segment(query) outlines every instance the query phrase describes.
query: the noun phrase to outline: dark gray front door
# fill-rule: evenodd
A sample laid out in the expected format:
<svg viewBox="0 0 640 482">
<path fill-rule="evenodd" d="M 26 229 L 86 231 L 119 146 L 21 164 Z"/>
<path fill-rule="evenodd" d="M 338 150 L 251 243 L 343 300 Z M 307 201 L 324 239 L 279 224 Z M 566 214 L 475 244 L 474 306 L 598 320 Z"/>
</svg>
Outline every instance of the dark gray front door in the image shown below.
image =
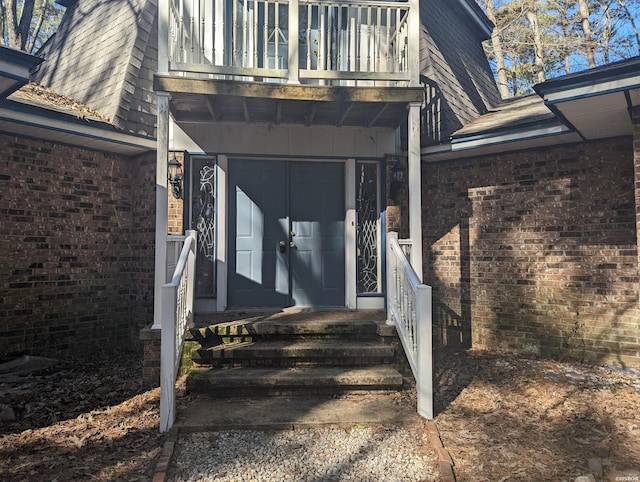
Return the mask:
<svg viewBox="0 0 640 482">
<path fill-rule="evenodd" d="M 239 160 L 231 160 L 230 165 L 230 232 L 229 307 L 344 306 L 344 169 L 342 164 L 331 163 Z"/>
</svg>

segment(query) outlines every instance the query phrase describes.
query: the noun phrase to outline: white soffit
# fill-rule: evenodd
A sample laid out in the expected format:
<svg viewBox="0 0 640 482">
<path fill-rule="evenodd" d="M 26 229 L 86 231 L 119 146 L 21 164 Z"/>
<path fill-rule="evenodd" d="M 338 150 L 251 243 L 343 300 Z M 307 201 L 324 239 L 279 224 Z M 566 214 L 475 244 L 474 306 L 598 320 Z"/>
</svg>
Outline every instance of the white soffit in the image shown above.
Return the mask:
<svg viewBox="0 0 640 482">
<path fill-rule="evenodd" d="M 632 134 L 632 122 L 628 111 L 629 107 L 624 92 L 615 92 L 593 97 L 582 98 L 554 103 L 555 108 L 585 139 L 592 140 Z"/>
</svg>

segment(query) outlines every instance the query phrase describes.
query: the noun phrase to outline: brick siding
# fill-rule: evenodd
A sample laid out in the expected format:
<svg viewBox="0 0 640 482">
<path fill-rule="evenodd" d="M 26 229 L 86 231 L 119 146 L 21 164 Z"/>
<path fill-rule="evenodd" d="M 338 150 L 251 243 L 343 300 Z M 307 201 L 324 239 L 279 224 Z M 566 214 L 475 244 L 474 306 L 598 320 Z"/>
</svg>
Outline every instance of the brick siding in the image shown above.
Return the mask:
<svg viewBox="0 0 640 482">
<path fill-rule="evenodd" d="M 639 143 L 635 142 L 636 188 L 634 193 L 634 155 L 629 138 L 423 165 L 425 282 L 434 288 L 434 310 L 438 339 L 448 344 L 543 354 L 595 362 L 640 365 L 640 312 L 638 304 L 638 261 L 636 212 L 640 209 Z"/>
<path fill-rule="evenodd" d="M 139 329 L 152 321 L 155 211 L 155 153 L 126 158 L 14 136 L 0 135 L 0 224 L 3 234 L 0 240 L 0 360 L 19 354 L 62 355 L 89 353 L 96 350 L 131 347 L 137 341 Z"/>
</svg>

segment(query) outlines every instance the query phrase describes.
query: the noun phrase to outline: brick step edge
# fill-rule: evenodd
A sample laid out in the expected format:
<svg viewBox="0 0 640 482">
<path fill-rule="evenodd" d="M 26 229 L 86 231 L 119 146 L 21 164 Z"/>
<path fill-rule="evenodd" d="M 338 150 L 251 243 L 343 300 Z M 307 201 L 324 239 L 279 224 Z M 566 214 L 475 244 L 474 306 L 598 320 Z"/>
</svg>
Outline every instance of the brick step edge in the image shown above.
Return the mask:
<svg viewBox="0 0 640 482">
<path fill-rule="evenodd" d="M 317 336 L 321 337 L 330 336 L 372 336 L 376 335 L 384 337 L 396 335 L 395 328 L 380 321 L 336 322 L 317 322 L 311 323 L 295 322 L 260 321 L 249 325 L 241 324 L 221 324 L 195 328 L 190 330 L 195 340 L 205 339 L 209 337 L 250 336 Z"/>
<path fill-rule="evenodd" d="M 383 365 L 363 368 L 327 367 L 293 369 L 281 368 L 244 368 L 222 369 L 197 369 L 191 372 L 187 379 L 187 389 L 192 392 L 220 395 L 236 391 L 245 394 L 249 392 L 282 394 L 294 392 L 299 393 L 306 392 L 312 394 L 329 393 L 341 393 L 345 391 L 382 389 L 387 390 L 400 389 L 403 384 L 403 376 L 391 366 Z"/>
<path fill-rule="evenodd" d="M 197 348 L 193 351 L 192 356 L 210 360 L 278 359 L 282 358 L 321 359 L 344 359 L 363 358 L 361 359 L 391 358 L 395 356 L 395 345 L 372 341 L 365 341 L 360 343 L 348 340 L 332 341 L 310 341 L 289 343 L 278 340 L 273 342 L 265 341 L 238 341 L 234 343 L 223 343 L 207 348 Z"/>
<path fill-rule="evenodd" d="M 206 356 L 201 356 L 193 354 L 192 359 L 195 364 L 201 367 L 212 367 L 216 368 L 229 367 L 238 368 L 242 367 L 249 368 L 255 368 L 262 367 L 271 368 L 338 367 L 363 367 L 375 365 L 394 365 L 398 362 L 394 356 L 386 357 L 359 357 L 345 358 L 337 357 L 333 358 L 329 357 L 285 357 L 251 358 L 247 359 L 241 358 L 210 358 Z"/>
</svg>

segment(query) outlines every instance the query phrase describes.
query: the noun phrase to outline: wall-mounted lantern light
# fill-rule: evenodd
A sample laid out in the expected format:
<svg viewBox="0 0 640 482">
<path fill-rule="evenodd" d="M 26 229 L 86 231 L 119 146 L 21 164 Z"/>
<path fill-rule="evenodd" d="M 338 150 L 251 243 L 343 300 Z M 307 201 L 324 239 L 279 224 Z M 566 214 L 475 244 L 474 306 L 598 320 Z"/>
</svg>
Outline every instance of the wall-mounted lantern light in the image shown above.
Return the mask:
<svg viewBox="0 0 640 482">
<path fill-rule="evenodd" d="M 183 172 L 182 167 L 180 163 L 174 155 L 171 160 L 168 161 L 168 182 L 171 186 L 173 196 L 177 199 L 182 199 L 183 195 Z"/>
<path fill-rule="evenodd" d="M 398 182 L 404 182 L 406 173 L 406 169 L 397 157 L 393 166 L 391 169 L 391 180 Z"/>
</svg>

